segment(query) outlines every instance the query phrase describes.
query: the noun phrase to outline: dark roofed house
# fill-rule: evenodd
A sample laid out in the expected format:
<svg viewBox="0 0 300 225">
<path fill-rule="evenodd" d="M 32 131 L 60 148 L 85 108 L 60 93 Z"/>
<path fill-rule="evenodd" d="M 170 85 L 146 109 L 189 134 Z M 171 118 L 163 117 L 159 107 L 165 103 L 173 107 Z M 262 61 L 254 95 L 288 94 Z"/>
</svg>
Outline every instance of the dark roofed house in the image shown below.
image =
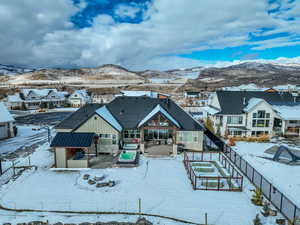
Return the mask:
<svg viewBox="0 0 300 225">
<path fill-rule="evenodd" d="M 71 115 L 55 127 L 59 135 L 65 135 L 65 133 L 76 134 L 94 134 L 98 137 L 96 145 L 89 148 L 89 153 L 102 153 L 117 154 L 120 149 L 126 149 L 131 148 L 142 153 L 158 155 L 162 154 L 167 155 L 171 154 L 176 155 L 177 153 L 178 144 L 183 144 L 186 149 L 202 151 L 203 133 L 203 127 L 179 106 L 169 98 L 163 99 L 147 97 L 132 97 L 122 96 L 116 98 L 106 105 L 98 104 L 90 104 L 83 107 Z M 69 146 L 65 146 L 64 151 L 60 150 L 64 147 L 59 145 L 60 155 L 66 155 L 67 162 L 75 153 L 68 153 Z M 68 167 L 64 160 L 55 159 L 57 167 Z M 75 137 L 70 134 L 70 139 Z M 56 149 L 56 145 L 51 146 Z"/>
<path fill-rule="evenodd" d="M 277 111 L 274 106 L 277 105 L 286 105 L 295 102 L 295 98 L 290 93 L 284 92 L 274 92 L 252 91 L 217 91 L 210 100 L 208 109 L 208 113 L 213 122 L 215 131 L 219 133 L 223 136 L 229 135 L 230 136 L 254 136 L 267 135 L 272 136 L 276 134 L 279 129 L 280 131 L 284 120 Z"/>
</svg>

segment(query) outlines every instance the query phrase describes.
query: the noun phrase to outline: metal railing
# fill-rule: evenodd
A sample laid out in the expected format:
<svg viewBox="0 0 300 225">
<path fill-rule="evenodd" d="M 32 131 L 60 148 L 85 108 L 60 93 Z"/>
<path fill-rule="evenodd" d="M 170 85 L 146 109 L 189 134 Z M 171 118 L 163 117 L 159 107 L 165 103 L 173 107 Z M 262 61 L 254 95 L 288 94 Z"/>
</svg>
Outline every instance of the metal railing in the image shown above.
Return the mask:
<svg viewBox="0 0 300 225">
<path fill-rule="evenodd" d="M 267 200 L 269 200 L 284 217 L 294 224 L 296 220 L 300 218 L 300 208 L 287 197 L 276 187 L 267 179 L 245 160 L 235 151 L 229 146 L 225 144 L 222 140 L 214 135 L 209 131 L 209 137 L 219 148 L 240 171 L 250 180 L 255 187 L 260 189 Z M 220 143 L 222 141 L 223 143 L 223 149 Z"/>
</svg>

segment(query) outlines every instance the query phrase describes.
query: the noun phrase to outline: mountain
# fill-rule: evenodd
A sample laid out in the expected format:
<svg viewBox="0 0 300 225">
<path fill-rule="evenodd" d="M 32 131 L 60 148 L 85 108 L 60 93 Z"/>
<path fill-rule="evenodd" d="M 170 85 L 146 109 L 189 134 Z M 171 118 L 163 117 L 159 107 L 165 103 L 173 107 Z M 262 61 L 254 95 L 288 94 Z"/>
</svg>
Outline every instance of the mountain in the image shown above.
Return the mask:
<svg viewBox="0 0 300 225">
<path fill-rule="evenodd" d="M 19 67 L 11 65 L 6 65 L 0 64 L 0 76 L 3 75 L 14 75 L 21 74 L 29 72 L 33 72 L 34 70 L 35 69 L 31 69 Z"/>
<path fill-rule="evenodd" d="M 195 81 L 188 81 L 184 88 L 206 88 L 213 89 L 222 87 L 237 86 L 250 83 L 254 83 L 260 86 L 271 87 L 276 85 L 289 84 L 300 84 L 300 64 L 296 64 L 288 65 L 272 63 L 248 62 L 238 64 L 220 68 L 212 67 L 201 70 L 200 75 Z"/>
<path fill-rule="evenodd" d="M 90 84 L 99 83 L 115 83 L 120 82 L 127 83 L 125 82 L 133 83 L 137 83 L 144 82 L 147 80 L 138 74 L 138 73 L 127 70 L 127 69 L 117 65 L 108 64 L 94 68 L 65 69 L 58 68 L 56 69 L 41 69 L 23 73 L 15 76 L 10 76 L 8 82 L 12 84 L 33 83 L 47 83 L 59 82 L 72 84 L 87 83 L 92 83 Z"/>
</svg>

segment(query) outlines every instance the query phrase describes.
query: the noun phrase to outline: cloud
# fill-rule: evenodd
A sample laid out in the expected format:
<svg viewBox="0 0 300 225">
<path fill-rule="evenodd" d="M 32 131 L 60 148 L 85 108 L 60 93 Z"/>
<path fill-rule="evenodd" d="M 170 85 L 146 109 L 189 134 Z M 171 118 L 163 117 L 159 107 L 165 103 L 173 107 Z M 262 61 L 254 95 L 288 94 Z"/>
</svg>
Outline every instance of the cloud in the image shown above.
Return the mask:
<svg viewBox="0 0 300 225">
<path fill-rule="evenodd" d="M 135 4 L 131 5 L 121 4 L 117 6 L 114 12 L 116 16 L 117 16 L 123 19 L 128 18 L 134 19 L 141 10 L 141 8 L 137 5 Z"/>
<path fill-rule="evenodd" d="M 84 0 L 79 4 L 75 4 L 70 0 L 39 0 L 28 0 L 20 2 L 19 0 L 0 0 L 0 27 L 1 31 L 0 40 L 0 63 L 27 65 L 31 65 L 39 67 L 51 67 L 96 66 L 107 63 L 113 63 L 136 69 L 149 68 L 169 68 L 200 65 L 204 62 L 193 59 L 183 58 L 176 55 L 209 49 L 221 49 L 246 45 L 255 44 L 254 49 L 260 50 L 280 46 L 295 45 L 299 44 L 300 27 L 299 18 L 295 10 L 299 8 L 299 4 L 284 2 L 287 4 L 281 6 L 282 11 L 280 15 L 267 14 L 268 4 L 264 1 L 242 0 L 213 0 L 209 1 L 189 0 L 155 0 L 147 5 L 147 10 L 143 12 L 143 21 L 139 23 L 122 23 L 115 21 L 113 15 L 102 14 L 92 19 L 91 26 L 79 29 L 70 22 L 70 18 L 85 7 Z M 249 32 L 255 32 L 262 36 L 272 33 L 287 32 L 292 36 L 249 43 Z M 115 12 L 120 17 L 134 18 L 140 12 L 138 8 L 131 4 L 116 6 Z M 286 20 L 289 16 L 294 16 L 296 20 Z M 270 30 L 261 32 L 262 28 L 271 28 Z"/>
</svg>

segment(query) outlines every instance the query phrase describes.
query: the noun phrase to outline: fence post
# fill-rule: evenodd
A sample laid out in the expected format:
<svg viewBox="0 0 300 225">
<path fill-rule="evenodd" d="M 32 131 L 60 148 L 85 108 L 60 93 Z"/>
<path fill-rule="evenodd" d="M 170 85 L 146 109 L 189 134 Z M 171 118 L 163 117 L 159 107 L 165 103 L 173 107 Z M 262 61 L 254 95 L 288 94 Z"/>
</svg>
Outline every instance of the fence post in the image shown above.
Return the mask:
<svg viewBox="0 0 300 225">
<path fill-rule="evenodd" d="M 138 203 L 139 212 L 139 216 L 141 216 L 141 198 L 139 198 Z"/>
<path fill-rule="evenodd" d="M 283 198 L 283 194 L 281 193 L 280 207 L 280 211 L 282 211 L 282 206 Z"/>
</svg>

